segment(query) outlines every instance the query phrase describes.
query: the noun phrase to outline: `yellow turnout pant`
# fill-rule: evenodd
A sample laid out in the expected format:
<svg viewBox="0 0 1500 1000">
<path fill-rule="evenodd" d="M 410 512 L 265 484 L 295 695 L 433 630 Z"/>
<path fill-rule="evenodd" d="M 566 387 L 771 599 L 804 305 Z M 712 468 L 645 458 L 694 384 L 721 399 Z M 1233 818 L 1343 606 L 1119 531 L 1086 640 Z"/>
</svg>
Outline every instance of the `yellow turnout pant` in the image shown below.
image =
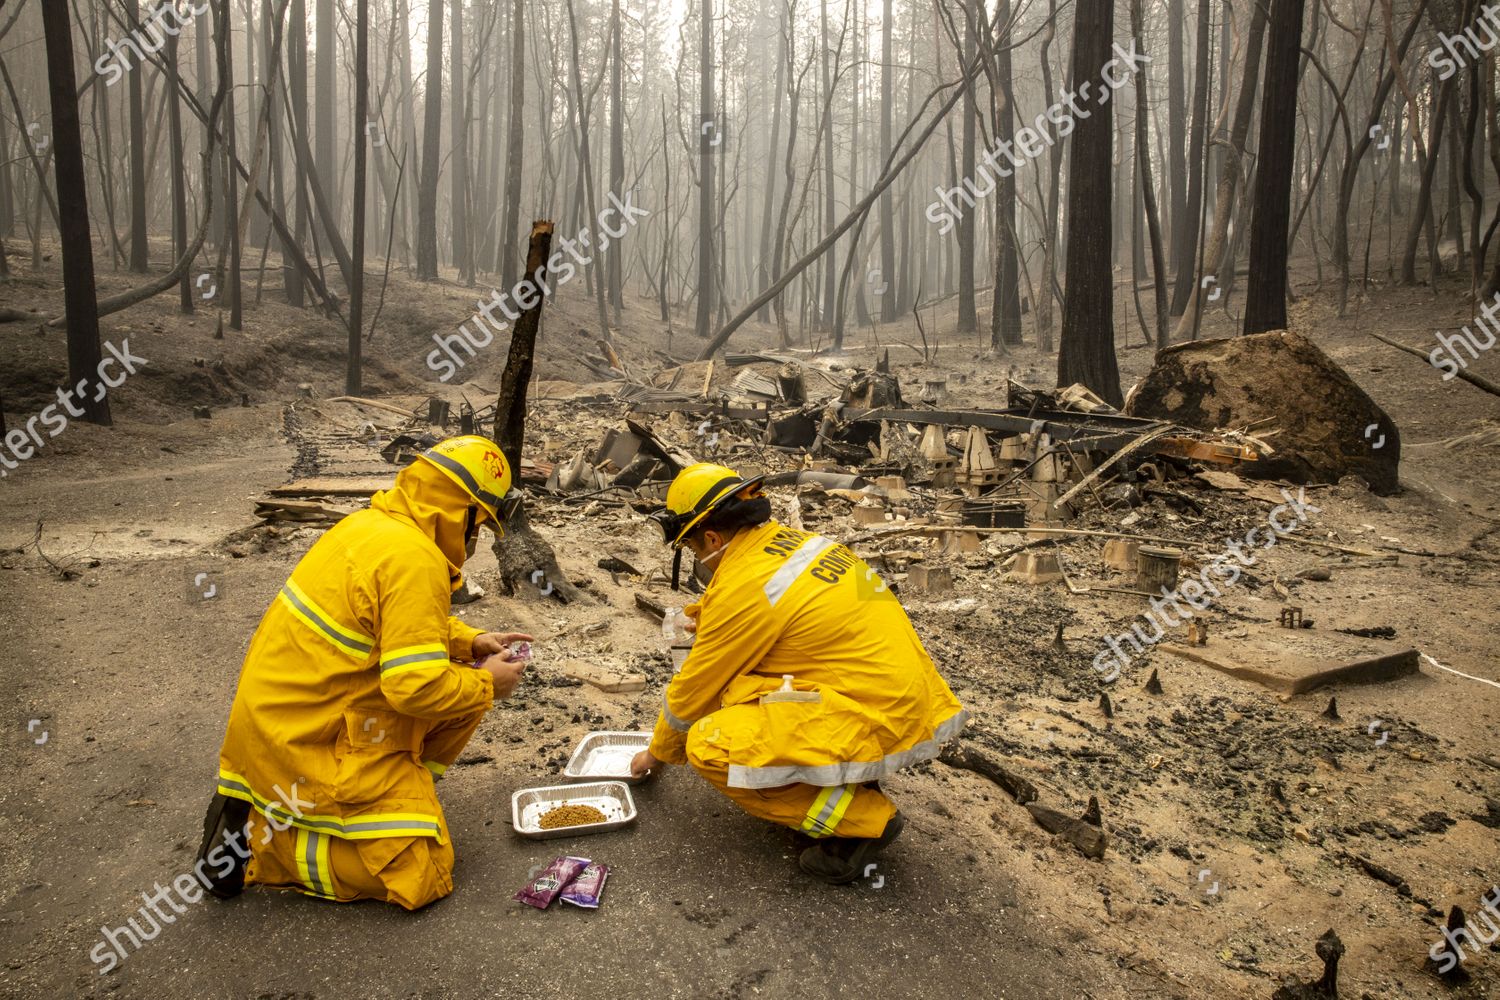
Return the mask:
<svg viewBox="0 0 1500 1000">
<path fill-rule="evenodd" d="M 298 890 L 315 897 L 342 902 L 373 899 L 397 904 L 413 911 L 442 898 L 452 892 L 453 849 L 444 817 L 440 817 L 442 837 L 386 837 L 370 839 L 346 839 L 292 825 L 279 829 L 258 812 L 251 812 L 249 841 L 252 853 L 246 872 L 246 884 Z M 422 762 L 437 779 L 457 758 L 484 716 L 480 713 L 433 724 L 422 740 Z"/>
</svg>

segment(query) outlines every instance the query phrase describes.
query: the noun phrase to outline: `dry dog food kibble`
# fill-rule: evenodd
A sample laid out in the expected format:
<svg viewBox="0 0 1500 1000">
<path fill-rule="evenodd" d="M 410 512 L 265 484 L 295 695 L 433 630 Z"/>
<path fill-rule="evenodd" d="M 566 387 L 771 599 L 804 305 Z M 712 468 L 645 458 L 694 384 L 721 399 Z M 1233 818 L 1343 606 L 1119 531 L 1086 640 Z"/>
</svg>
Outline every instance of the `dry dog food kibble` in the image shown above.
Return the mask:
<svg viewBox="0 0 1500 1000">
<path fill-rule="evenodd" d="M 543 829 L 551 829 L 604 822 L 607 818 L 603 813 L 594 807 L 582 805 L 563 805 L 551 810 L 540 817 L 539 824 Z"/>
</svg>

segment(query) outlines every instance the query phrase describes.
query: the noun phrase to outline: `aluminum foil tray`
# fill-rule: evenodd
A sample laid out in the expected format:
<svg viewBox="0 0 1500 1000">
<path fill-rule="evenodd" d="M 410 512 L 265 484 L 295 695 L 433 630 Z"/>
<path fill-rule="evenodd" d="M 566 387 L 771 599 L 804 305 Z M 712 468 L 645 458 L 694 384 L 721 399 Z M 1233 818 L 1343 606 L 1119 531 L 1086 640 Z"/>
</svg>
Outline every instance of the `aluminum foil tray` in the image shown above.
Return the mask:
<svg viewBox="0 0 1500 1000">
<path fill-rule="evenodd" d="M 637 811 L 628 787 L 620 781 L 596 781 L 592 783 L 551 786 L 516 790 L 512 797 L 513 827 L 519 835 L 533 839 L 549 839 L 595 833 L 622 828 L 635 822 Z M 600 811 L 606 818 L 601 822 L 549 829 L 544 829 L 540 824 L 541 816 L 562 805 L 579 805 L 590 806 Z"/>
<path fill-rule="evenodd" d="M 648 748 L 652 738 L 652 732 L 597 731 L 589 734 L 581 740 L 565 768 L 562 777 L 567 782 L 614 780 L 634 785 L 644 781 L 647 776 L 633 777 L 630 771 L 631 761 L 637 753 Z"/>
</svg>

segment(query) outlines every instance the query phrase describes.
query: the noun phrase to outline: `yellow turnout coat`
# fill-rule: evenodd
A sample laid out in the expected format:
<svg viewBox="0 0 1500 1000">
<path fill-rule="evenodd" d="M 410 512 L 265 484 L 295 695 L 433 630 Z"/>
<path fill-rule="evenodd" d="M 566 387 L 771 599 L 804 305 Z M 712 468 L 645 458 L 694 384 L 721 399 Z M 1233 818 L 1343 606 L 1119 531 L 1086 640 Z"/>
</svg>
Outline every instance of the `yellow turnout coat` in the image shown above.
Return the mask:
<svg viewBox="0 0 1500 1000">
<path fill-rule="evenodd" d="M 683 667 L 669 683 L 651 747 L 654 756 L 671 763 L 685 763 L 688 731 L 728 756 L 727 783 L 730 788 L 763 789 L 798 783 L 821 786 L 850 785 L 876 780 L 904 766 L 936 756 L 942 743 L 956 736 L 968 717 L 926 652 L 901 605 L 872 568 L 834 540 L 772 522 L 738 533 L 730 542 L 699 605 L 697 639 Z M 734 706 L 754 706 L 753 725 L 742 708 L 720 727 L 714 713 Z M 785 675 L 791 675 L 795 699 L 777 695 Z"/>
<path fill-rule="evenodd" d="M 375 495 L 370 509 L 349 515 L 320 538 L 299 562 L 258 625 L 244 661 L 220 756 L 218 792 L 247 801 L 277 823 L 349 840 L 427 837 L 446 843 L 446 831 L 433 783 L 445 765 L 421 759 L 424 737 L 435 724 L 484 712 L 494 701 L 491 675 L 459 661 L 472 659 L 471 641 L 482 632 L 448 615 L 451 594 L 461 582 L 466 514 L 472 500 L 438 469 L 420 460 L 399 472 L 393 488 Z"/>
</svg>

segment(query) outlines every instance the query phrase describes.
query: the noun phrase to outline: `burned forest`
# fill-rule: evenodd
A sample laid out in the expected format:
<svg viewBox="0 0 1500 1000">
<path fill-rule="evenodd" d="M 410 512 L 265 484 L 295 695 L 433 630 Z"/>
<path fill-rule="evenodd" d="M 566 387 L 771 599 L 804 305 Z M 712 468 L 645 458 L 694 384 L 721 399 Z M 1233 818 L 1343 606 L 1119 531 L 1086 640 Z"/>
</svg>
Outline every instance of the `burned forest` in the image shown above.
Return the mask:
<svg viewBox="0 0 1500 1000">
<path fill-rule="evenodd" d="M 1479 998 L 1500 996 L 1500 174 L 1500 7 L 1459 0 L 0 0 L 0 846 L 0 997 L 489 998 Z"/>
</svg>

